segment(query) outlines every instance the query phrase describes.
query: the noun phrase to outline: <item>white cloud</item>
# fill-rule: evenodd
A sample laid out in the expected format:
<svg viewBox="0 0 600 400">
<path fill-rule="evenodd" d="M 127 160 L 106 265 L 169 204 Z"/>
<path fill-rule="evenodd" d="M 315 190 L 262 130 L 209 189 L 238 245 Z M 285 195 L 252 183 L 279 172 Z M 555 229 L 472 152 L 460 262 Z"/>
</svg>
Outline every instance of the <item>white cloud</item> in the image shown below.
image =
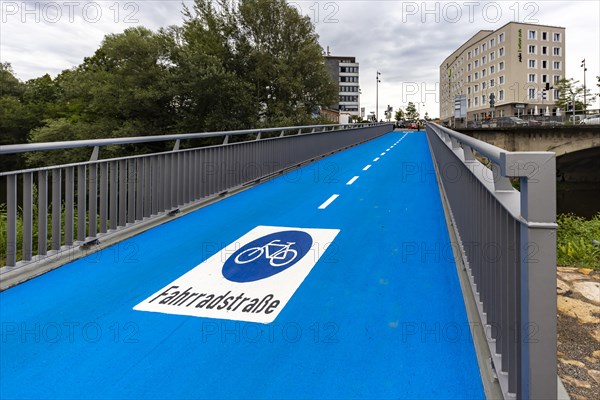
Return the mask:
<svg viewBox="0 0 600 400">
<path fill-rule="evenodd" d="M 375 74 L 378 69 L 382 73 L 379 94 L 380 116 L 388 103 L 396 108 L 410 101 L 424 101 L 421 111 L 428 111 L 431 116 L 438 116 L 439 108 L 433 93 L 439 79 L 439 64 L 455 49 L 481 29 L 493 30 L 513 20 L 566 27 L 566 41 L 567 75 L 583 82 L 583 71 L 579 66 L 582 59 L 586 59 L 588 69 L 587 78 L 589 85 L 600 72 L 600 2 L 594 1 L 477 1 L 437 2 L 407 1 L 321 1 L 310 0 L 306 1 L 288 1 L 314 22 L 323 48 L 330 46 L 331 54 L 355 56 L 361 67 L 361 104 L 367 112 L 375 110 Z M 105 34 L 121 32 L 128 27 L 142 25 L 154 30 L 169 25 L 182 24 L 182 2 L 178 0 L 164 1 L 11 1 L 1 0 L 0 59 L 11 63 L 18 77 L 24 80 L 48 73 L 54 76 L 64 69 L 76 66 L 97 49 Z M 419 87 L 419 93 L 407 98 L 406 88 Z M 55 5 L 60 5 L 60 16 Z"/>
</svg>

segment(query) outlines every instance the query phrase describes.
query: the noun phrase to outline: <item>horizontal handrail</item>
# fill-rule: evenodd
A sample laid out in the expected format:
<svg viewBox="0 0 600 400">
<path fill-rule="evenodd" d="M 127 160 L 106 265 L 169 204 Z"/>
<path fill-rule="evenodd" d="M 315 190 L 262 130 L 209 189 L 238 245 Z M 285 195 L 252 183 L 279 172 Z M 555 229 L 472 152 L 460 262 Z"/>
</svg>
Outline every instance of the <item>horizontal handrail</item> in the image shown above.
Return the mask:
<svg viewBox="0 0 600 400">
<path fill-rule="evenodd" d="M 112 145 L 137 144 L 142 143 L 197 139 L 224 136 L 235 136 L 251 134 L 280 132 L 285 131 L 293 131 L 308 129 L 325 129 L 329 128 L 340 129 L 346 129 L 378 125 L 379 123 L 367 124 L 345 124 L 313 125 L 290 127 L 267 128 L 199 133 L 176 134 L 114 138 L 51 142 L 18 144 L 6 145 L 0 146 L 0 155 L 29 152 L 66 149 L 88 147 L 98 147 Z"/>
<path fill-rule="evenodd" d="M 501 157 L 502 153 L 507 153 L 507 151 L 501 148 L 474 138 L 464 134 L 457 132 L 445 127 L 439 125 L 435 128 L 445 133 L 451 137 L 468 146 L 480 153 L 482 155 L 498 164 L 501 162 Z"/>
</svg>

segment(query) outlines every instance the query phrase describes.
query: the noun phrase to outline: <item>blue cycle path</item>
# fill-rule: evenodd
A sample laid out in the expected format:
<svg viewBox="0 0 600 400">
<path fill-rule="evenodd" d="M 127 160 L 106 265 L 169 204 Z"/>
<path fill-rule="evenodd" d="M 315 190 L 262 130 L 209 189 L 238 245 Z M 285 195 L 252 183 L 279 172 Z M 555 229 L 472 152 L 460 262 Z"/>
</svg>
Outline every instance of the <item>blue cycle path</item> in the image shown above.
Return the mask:
<svg viewBox="0 0 600 400">
<path fill-rule="evenodd" d="M 205 398 L 210 399 L 284 399 L 485 398 L 451 248 L 439 193 L 425 134 L 394 132 L 323 159 L 208 206 L 0 293 L 1 346 L 0 351 L 0 398 L 121 399 Z M 340 229 L 338 235 L 272 324 L 263 324 L 138 311 L 132 308 L 258 225 L 291 227 Z M 324 203 L 337 193 L 338 197 L 325 207 Z"/>
</svg>

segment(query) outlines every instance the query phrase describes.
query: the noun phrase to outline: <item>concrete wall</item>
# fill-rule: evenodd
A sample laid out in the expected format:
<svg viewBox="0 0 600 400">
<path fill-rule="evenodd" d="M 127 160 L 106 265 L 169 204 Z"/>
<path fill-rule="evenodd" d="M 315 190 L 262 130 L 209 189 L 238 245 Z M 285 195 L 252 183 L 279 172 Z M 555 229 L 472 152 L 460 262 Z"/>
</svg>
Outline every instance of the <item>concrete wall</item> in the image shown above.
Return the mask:
<svg viewBox="0 0 600 400">
<path fill-rule="evenodd" d="M 577 126 L 506 128 L 457 129 L 457 131 L 510 151 L 551 151 L 557 154 L 557 177 L 560 181 L 573 182 L 600 182 L 600 126 Z"/>
<path fill-rule="evenodd" d="M 460 132 L 510 151 L 553 151 L 559 156 L 577 151 L 596 147 L 600 147 L 600 126 L 587 126 L 532 127 L 483 128 L 473 129 L 456 129 Z"/>
</svg>

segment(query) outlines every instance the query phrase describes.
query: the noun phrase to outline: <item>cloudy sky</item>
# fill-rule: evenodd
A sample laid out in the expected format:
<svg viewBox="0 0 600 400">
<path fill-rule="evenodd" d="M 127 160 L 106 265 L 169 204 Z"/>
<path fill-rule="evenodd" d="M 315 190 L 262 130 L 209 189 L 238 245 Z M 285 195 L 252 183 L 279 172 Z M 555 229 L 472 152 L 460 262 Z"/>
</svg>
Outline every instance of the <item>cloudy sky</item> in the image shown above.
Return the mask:
<svg viewBox="0 0 600 400">
<path fill-rule="evenodd" d="M 511 21 L 525 22 L 566 27 L 566 61 L 567 76 L 583 82 L 582 59 L 586 58 L 588 86 L 592 86 L 596 76 L 600 75 L 600 1 L 455 1 L 449 2 L 340 0 L 334 1 L 313 1 L 288 1 L 304 15 L 309 16 L 315 25 L 322 47 L 329 47 L 332 55 L 355 56 L 360 64 L 361 105 L 368 113 L 375 110 L 376 95 L 375 82 L 376 71 L 382 72 L 379 88 L 379 108 L 381 117 L 385 106 L 404 107 L 408 101 L 419 102 L 421 114 L 439 115 L 438 95 L 439 65 L 454 50 L 481 29 L 494 30 Z M 0 0 L 1 10 L 0 33 L 0 61 L 11 63 L 18 78 L 25 80 L 48 73 L 54 76 L 63 70 L 80 64 L 85 56 L 93 55 L 105 34 L 121 32 L 128 27 L 142 25 L 152 29 L 181 23 L 182 0 L 156 1 L 83 1 L 79 0 L 35 1 L 12 1 Z"/>
</svg>

